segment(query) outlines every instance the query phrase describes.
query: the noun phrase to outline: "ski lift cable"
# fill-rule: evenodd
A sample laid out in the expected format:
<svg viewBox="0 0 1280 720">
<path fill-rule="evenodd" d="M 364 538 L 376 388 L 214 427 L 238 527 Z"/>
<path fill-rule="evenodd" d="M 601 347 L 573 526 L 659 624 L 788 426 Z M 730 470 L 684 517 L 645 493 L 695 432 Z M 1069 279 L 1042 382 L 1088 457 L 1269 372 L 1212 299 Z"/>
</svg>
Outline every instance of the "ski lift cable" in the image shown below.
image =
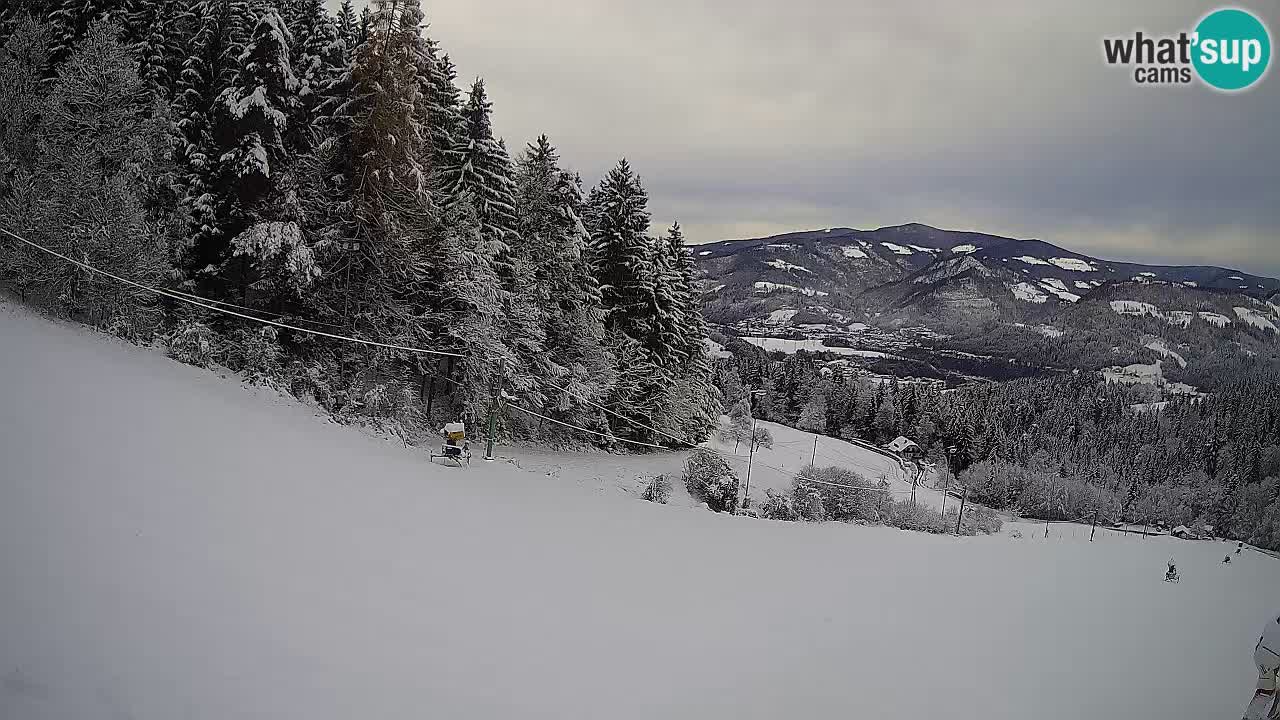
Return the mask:
<svg viewBox="0 0 1280 720">
<path fill-rule="evenodd" d="M 169 298 L 208 310 L 288 330 L 369 346 L 425 354 L 464 358 L 464 354 L 377 342 L 317 330 L 307 329 L 267 319 L 258 318 L 187 297 L 183 294 L 149 286 L 122 277 L 77 260 L 26 239 L 0 226 L 1 232 L 29 246 L 70 263 L 85 270 L 110 278 L 116 281 L 156 295 Z"/>
<path fill-rule="evenodd" d="M 667 450 L 673 449 L 665 446 L 622 438 L 612 435 L 595 431 L 545 416 L 510 402 L 506 402 L 506 406 L 534 417 L 582 432 L 608 439 L 608 440 L 646 447 Z"/>
<path fill-rule="evenodd" d="M 297 317 L 286 313 L 281 313 L 243 306 L 228 302 L 211 299 L 197 294 L 175 289 L 168 289 L 168 292 L 185 296 L 195 300 L 221 306 L 243 310 L 276 319 L 291 317 Z M 329 327 L 343 327 L 340 325 L 298 317 L 298 321 Z"/>
<path fill-rule="evenodd" d="M 884 488 L 871 486 L 863 486 L 849 485 L 820 480 L 805 476 L 796 476 L 797 482 L 820 484 L 838 488 L 854 490 L 880 491 L 891 494 L 908 494 L 912 491 L 906 490 L 893 490 L 888 488 Z"/>
</svg>

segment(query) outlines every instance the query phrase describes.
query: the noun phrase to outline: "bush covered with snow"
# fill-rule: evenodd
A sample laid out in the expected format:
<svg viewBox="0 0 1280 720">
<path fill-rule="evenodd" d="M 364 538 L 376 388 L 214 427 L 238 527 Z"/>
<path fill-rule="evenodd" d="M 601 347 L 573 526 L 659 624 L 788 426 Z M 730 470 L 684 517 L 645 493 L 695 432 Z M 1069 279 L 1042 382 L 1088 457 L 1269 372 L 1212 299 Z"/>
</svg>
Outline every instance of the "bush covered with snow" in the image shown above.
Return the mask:
<svg viewBox="0 0 1280 720">
<path fill-rule="evenodd" d="M 955 519 L 956 515 L 954 511 L 948 515 L 950 522 L 931 507 L 920 504 L 914 504 L 907 500 L 889 502 L 887 509 L 886 524 L 902 529 L 940 534 L 944 534 L 955 527 Z"/>
<path fill-rule="evenodd" d="M 887 482 L 872 483 L 859 474 L 841 467 L 821 468 L 809 465 L 798 475 L 793 486 L 793 501 L 796 507 L 811 508 L 815 501 L 821 505 L 823 518 L 845 522 L 882 522 L 885 509 L 890 500 Z M 809 516 L 817 514 L 813 509 L 803 513 Z"/>
<path fill-rule="evenodd" d="M 207 367 L 215 361 L 218 344 L 213 330 L 199 321 L 189 320 L 183 322 L 173 331 L 163 338 L 169 357 L 180 362 L 200 367 Z"/>
<path fill-rule="evenodd" d="M 705 502 L 710 509 L 719 512 L 732 512 L 736 509 L 739 489 L 739 479 L 723 457 L 704 449 L 695 449 L 688 460 L 683 477 L 687 491 L 695 500 Z"/>
<path fill-rule="evenodd" d="M 670 479 L 667 475 L 663 474 L 654 477 L 646 484 L 642 496 L 644 500 L 661 504 L 665 504 L 669 501 L 672 489 L 672 483 Z"/>
<path fill-rule="evenodd" d="M 244 328 L 234 331 L 226 345 L 224 363 L 230 368 L 244 373 L 246 379 L 256 382 L 280 376 L 283 352 L 278 342 L 277 330 L 270 326 L 258 328 Z"/>
<path fill-rule="evenodd" d="M 766 499 L 759 510 L 760 518 L 785 521 L 793 521 L 801 519 L 793 504 L 792 496 L 776 492 L 771 489 L 766 489 Z"/>
<path fill-rule="evenodd" d="M 966 508 L 964 519 L 961 525 L 961 534 L 968 535 L 982 534 L 987 535 L 997 534 L 1001 531 L 1003 524 L 994 510 L 980 505 L 971 505 Z"/>
</svg>

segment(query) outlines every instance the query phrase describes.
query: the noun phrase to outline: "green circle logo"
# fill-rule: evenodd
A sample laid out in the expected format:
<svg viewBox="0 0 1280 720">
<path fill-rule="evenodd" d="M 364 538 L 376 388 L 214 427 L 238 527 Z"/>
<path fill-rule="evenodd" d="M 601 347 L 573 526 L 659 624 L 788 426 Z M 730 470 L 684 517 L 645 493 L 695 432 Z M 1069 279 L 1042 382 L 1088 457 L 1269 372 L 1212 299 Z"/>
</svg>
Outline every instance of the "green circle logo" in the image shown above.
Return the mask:
<svg viewBox="0 0 1280 720">
<path fill-rule="evenodd" d="M 1266 72 L 1271 55 L 1270 37 L 1266 27 L 1257 17 L 1243 10 L 1229 8 L 1217 10 L 1204 17 L 1197 26 L 1193 38 L 1193 64 L 1200 78 L 1211 87 L 1226 91 L 1242 90 L 1256 83 Z"/>
</svg>

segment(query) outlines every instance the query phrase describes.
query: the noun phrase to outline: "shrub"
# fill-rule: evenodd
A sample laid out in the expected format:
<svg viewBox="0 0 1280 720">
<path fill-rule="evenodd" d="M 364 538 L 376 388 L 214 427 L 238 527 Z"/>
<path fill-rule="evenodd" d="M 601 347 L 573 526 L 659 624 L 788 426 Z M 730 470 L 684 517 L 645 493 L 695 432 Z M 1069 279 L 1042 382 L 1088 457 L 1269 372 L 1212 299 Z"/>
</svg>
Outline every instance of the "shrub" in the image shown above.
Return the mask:
<svg viewBox="0 0 1280 720">
<path fill-rule="evenodd" d="M 732 512 L 736 511 L 739 482 L 736 475 L 723 458 L 705 449 L 695 449 L 688 460 L 683 478 L 687 490 L 694 499 L 706 503 L 710 509 L 720 512 Z"/>
<path fill-rule="evenodd" d="M 335 409 L 335 397 L 329 381 L 329 374 L 323 365 L 318 363 L 310 364 L 305 364 L 299 361 L 295 361 L 289 365 L 288 380 L 290 391 L 297 397 L 304 399 L 309 396 L 321 407 L 330 412 Z"/>
<path fill-rule="evenodd" d="M 942 534 L 948 532 L 948 527 L 954 528 L 955 512 L 949 513 L 950 525 L 935 509 L 923 505 L 913 504 L 908 501 L 889 501 L 886 524 L 902 529 Z"/>
<path fill-rule="evenodd" d="M 646 486 L 643 492 L 642 497 L 644 500 L 661 504 L 666 504 L 669 500 L 672 489 L 672 481 L 665 475 L 656 475 Z"/>
<path fill-rule="evenodd" d="M 796 508 L 804 508 L 805 518 L 820 514 L 826 519 L 848 522 L 881 522 L 885 507 L 891 501 L 887 489 L 889 484 L 882 482 L 873 484 L 857 473 L 838 467 L 820 468 L 808 465 L 797 477 L 793 489 L 793 503 Z M 821 504 L 821 514 L 808 507 L 815 501 Z"/>
<path fill-rule="evenodd" d="M 278 335 L 275 327 L 261 327 L 263 328 L 240 329 L 233 333 L 226 349 L 226 364 L 233 369 L 243 372 L 251 382 L 279 376 L 283 352 L 277 340 Z"/>
<path fill-rule="evenodd" d="M 209 366 L 215 360 L 216 334 L 207 326 L 200 322 L 188 320 L 184 322 L 164 339 L 167 347 L 168 356 L 177 361 L 203 368 Z"/>
<path fill-rule="evenodd" d="M 970 535 L 984 534 L 989 535 L 999 533 L 1003 524 L 994 510 L 980 505 L 970 505 L 966 511 L 961 527 L 961 534 Z"/>
<path fill-rule="evenodd" d="M 793 505 L 792 498 L 786 495 L 777 493 L 770 489 L 766 489 L 766 499 L 760 509 L 760 518 L 787 521 L 794 521 L 801 518 Z"/>
</svg>

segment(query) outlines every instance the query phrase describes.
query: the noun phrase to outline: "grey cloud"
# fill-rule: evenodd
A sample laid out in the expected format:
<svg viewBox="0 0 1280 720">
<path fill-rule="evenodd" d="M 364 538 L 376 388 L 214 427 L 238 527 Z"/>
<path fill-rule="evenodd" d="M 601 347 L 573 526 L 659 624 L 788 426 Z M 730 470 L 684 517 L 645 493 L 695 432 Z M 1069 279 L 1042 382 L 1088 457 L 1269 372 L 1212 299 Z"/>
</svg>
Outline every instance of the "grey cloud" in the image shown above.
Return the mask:
<svg viewBox="0 0 1280 720">
<path fill-rule="evenodd" d="M 451 0 L 424 4 L 434 35 L 457 61 L 462 79 L 484 75 L 495 103 L 495 124 L 514 150 L 544 131 L 558 144 L 566 161 L 592 181 L 625 154 L 646 178 L 656 223 L 679 219 L 694 242 L 831 225 L 873 226 L 911 221 L 1049 240 L 1087 253 L 1152 261 L 1230 263 L 1257 272 L 1280 274 L 1280 157 L 1273 133 L 1280 109 L 1280 79 L 1273 75 L 1247 94 L 1226 96 L 1198 87 L 1138 87 L 1125 70 L 1104 65 L 1102 37 L 1187 30 L 1210 6 L 1184 0 L 947 3 L 814 0 L 584 0 L 538 3 L 521 0 Z M 1256 12 L 1275 30 L 1280 22 L 1274 3 L 1238 2 Z"/>
</svg>

